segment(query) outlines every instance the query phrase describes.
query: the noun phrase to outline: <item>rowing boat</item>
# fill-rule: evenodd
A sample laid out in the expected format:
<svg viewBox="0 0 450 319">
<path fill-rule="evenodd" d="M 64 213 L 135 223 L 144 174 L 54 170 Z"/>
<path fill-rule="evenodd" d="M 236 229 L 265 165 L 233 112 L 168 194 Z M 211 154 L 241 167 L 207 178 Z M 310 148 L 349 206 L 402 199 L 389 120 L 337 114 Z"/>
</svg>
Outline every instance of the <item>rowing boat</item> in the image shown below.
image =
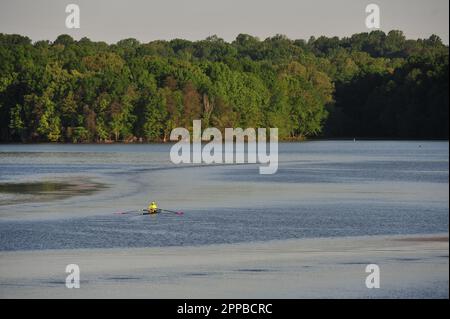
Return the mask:
<svg viewBox="0 0 450 319">
<path fill-rule="evenodd" d="M 150 215 L 154 215 L 162 213 L 168 213 L 177 215 L 181 215 L 185 214 L 181 211 L 174 211 L 163 209 L 157 209 L 156 212 L 150 212 L 150 210 L 148 209 L 143 209 L 139 210 L 134 210 L 123 212 L 117 212 L 114 214 L 122 214 L 120 215 L 127 214 L 135 214 Z"/>
<path fill-rule="evenodd" d="M 142 212 L 143 210 L 143 215 L 154 215 L 158 214 L 162 212 L 160 209 L 157 209 L 155 212 L 151 212 L 151 211 L 147 209 L 143 209 Z"/>
</svg>

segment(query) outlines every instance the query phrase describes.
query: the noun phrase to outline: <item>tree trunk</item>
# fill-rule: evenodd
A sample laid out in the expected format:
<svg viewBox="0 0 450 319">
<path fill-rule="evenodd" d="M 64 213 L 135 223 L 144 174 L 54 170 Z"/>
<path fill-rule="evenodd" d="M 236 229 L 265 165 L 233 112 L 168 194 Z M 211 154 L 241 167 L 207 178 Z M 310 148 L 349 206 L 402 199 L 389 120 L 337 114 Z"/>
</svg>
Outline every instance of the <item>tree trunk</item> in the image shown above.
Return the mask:
<svg viewBox="0 0 450 319">
<path fill-rule="evenodd" d="M 205 122 L 205 126 L 208 127 L 209 125 L 210 117 L 213 110 L 213 103 L 211 103 L 207 94 L 203 94 L 203 99 L 204 115 L 203 117 Z"/>
</svg>

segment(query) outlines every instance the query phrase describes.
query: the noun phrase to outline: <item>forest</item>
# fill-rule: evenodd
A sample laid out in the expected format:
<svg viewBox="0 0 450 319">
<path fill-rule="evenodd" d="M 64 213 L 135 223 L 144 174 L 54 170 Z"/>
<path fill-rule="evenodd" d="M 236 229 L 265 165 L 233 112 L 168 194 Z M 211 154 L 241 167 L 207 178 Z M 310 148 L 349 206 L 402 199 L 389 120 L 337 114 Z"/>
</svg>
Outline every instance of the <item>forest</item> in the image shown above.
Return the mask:
<svg viewBox="0 0 450 319">
<path fill-rule="evenodd" d="M 86 37 L 76 41 L 70 35 L 60 35 L 53 41 L 33 41 L 26 36 L 0 33 L 0 142 L 55 142 L 78 143 L 141 142 L 167 142 L 172 129 L 178 127 L 191 128 L 193 119 L 201 119 L 203 127 L 213 126 L 221 130 L 226 127 L 278 127 L 280 140 L 300 140 L 310 138 L 353 138 L 448 139 L 449 125 L 449 48 L 435 34 L 426 39 L 408 40 L 401 31 L 394 30 L 387 33 L 380 31 L 355 34 L 349 37 L 312 37 L 307 40 L 293 40 L 279 34 L 263 40 L 241 33 L 230 43 L 214 35 L 198 42 L 179 39 L 141 43 L 135 39 L 125 39 L 113 44 L 92 41 Z"/>
</svg>

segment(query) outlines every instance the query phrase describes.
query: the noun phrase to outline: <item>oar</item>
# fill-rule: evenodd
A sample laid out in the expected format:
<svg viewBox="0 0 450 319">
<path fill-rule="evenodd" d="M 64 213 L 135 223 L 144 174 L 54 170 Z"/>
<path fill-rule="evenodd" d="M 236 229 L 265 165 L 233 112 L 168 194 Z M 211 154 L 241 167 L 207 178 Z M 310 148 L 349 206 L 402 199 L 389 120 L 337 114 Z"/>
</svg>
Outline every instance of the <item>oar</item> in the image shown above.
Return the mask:
<svg viewBox="0 0 450 319">
<path fill-rule="evenodd" d="M 138 213 L 142 211 L 143 210 L 129 210 L 131 211 L 120 212 L 116 212 L 113 214 L 125 214 Z"/>
<path fill-rule="evenodd" d="M 160 211 L 174 214 L 179 215 L 183 215 L 184 213 L 185 212 L 179 211 L 173 211 L 164 209 L 160 209 Z"/>
<path fill-rule="evenodd" d="M 139 213 L 144 212 L 143 215 L 147 215 L 150 214 L 147 209 L 144 209 L 140 210 L 133 210 L 122 212 L 116 212 L 113 214 L 126 214 Z M 174 211 L 162 209 L 157 209 L 161 212 L 165 212 L 174 214 L 179 215 L 179 216 L 184 214 L 184 212 L 180 211 Z"/>
<path fill-rule="evenodd" d="M 175 214 L 180 216 L 184 214 L 184 212 L 178 211 L 174 211 L 162 209 L 157 209 L 158 213 L 162 213 L 163 212 L 168 213 Z M 143 210 L 148 212 L 149 213 L 144 213 L 144 215 L 148 215 L 151 214 L 147 211 L 149 210 Z"/>
</svg>

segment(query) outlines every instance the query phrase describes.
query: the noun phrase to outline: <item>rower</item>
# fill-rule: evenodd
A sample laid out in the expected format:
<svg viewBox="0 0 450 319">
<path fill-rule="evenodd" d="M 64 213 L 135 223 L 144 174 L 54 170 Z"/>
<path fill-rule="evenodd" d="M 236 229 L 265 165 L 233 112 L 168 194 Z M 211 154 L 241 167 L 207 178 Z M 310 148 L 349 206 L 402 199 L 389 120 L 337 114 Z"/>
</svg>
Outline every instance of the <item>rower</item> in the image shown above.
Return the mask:
<svg viewBox="0 0 450 319">
<path fill-rule="evenodd" d="M 148 211 L 150 214 L 154 214 L 158 213 L 158 207 L 155 201 L 152 201 L 148 207 Z"/>
</svg>

